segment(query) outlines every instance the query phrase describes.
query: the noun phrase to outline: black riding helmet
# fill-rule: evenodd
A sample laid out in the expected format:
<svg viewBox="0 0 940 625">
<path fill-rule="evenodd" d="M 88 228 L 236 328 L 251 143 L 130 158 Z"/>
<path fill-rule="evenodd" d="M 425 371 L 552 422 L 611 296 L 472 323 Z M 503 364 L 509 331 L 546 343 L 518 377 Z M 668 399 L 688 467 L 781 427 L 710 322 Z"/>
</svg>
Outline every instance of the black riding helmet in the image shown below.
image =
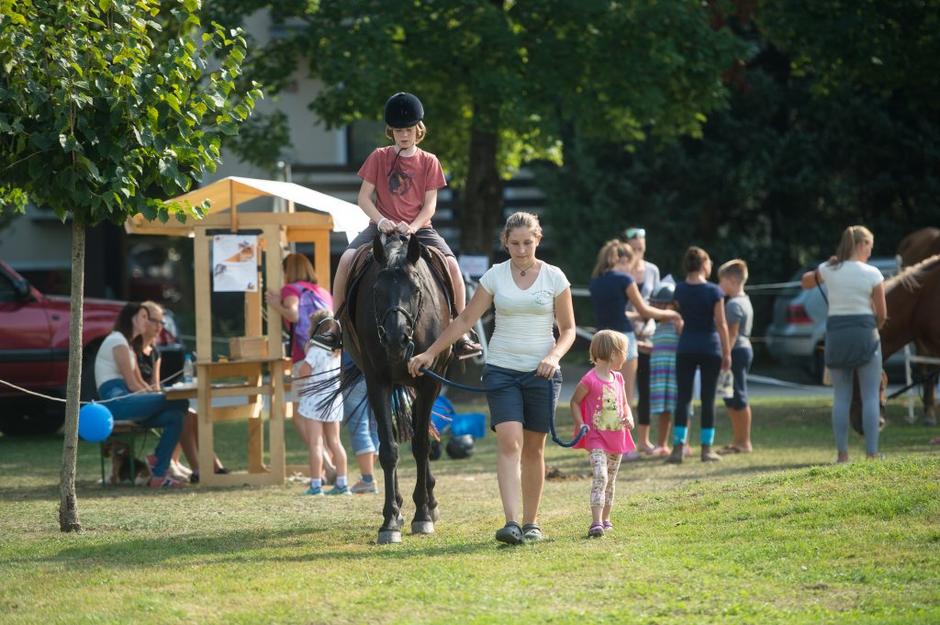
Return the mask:
<svg viewBox="0 0 940 625">
<path fill-rule="evenodd" d="M 424 114 L 423 106 L 419 99 L 414 95 L 406 92 L 398 92 L 389 98 L 385 104 L 384 115 L 385 121 L 388 126 L 392 128 L 407 128 L 416 125 L 423 120 Z"/>
</svg>

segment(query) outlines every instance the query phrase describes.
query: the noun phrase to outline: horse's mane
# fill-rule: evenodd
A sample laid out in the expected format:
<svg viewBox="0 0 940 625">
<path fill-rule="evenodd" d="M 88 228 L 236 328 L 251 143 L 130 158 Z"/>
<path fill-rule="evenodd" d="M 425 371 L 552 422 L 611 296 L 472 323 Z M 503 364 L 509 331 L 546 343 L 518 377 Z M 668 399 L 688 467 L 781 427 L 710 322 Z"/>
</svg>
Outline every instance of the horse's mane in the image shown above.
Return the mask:
<svg viewBox="0 0 940 625">
<path fill-rule="evenodd" d="M 936 254 L 902 270 L 902 271 L 885 281 L 885 292 L 893 290 L 898 285 L 902 286 L 911 292 L 917 291 L 921 286 L 924 280 L 927 276 L 940 262 L 940 254 Z"/>
</svg>

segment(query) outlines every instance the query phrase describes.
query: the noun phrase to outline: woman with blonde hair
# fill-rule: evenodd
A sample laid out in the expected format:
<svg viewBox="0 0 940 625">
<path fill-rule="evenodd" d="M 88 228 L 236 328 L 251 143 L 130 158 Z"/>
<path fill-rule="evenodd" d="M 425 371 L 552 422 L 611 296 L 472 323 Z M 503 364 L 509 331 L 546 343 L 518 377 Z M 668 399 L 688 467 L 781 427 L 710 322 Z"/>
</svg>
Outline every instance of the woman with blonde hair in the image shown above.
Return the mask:
<svg viewBox="0 0 940 625">
<path fill-rule="evenodd" d="M 867 457 L 871 459 L 879 457 L 878 448 L 880 408 L 879 397 L 882 368 L 882 356 L 878 329 L 884 325 L 887 315 L 883 276 L 879 270 L 867 262 L 871 255 L 874 238 L 870 230 L 860 225 L 853 225 L 844 230 L 835 255 L 814 270 L 805 273 L 800 280 L 804 289 L 827 287 L 829 308 L 826 329 L 825 360 L 831 374 L 834 397 L 832 411 L 833 430 L 837 448 L 837 463 L 848 462 L 849 409 L 853 390 L 853 374 L 858 373 L 862 402 L 862 415 Z"/>
<path fill-rule="evenodd" d="M 480 279 L 480 284 L 467 307 L 426 351 L 413 357 L 409 363 L 409 371 L 416 376 L 433 362 L 437 355 L 460 338 L 491 306 L 495 306 L 495 329 L 490 341 L 483 373 L 484 386 L 495 390 L 487 393 L 493 431 L 497 438 L 497 477 L 506 524 L 496 532 L 496 540 L 509 544 L 540 540 L 544 537 L 537 521 L 545 475 L 544 448 L 557 403 L 562 381 L 559 361 L 575 341 L 575 325 L 570 284 L 561 270 L 537 258 L 536 251 L 542 239 L 542 231 L 537 216 L 519 211 L 507 219 L 501 239 L 511 258 L 490 268 Z M 552 329 L 557 322 L 560 337 L 555 341 Z"/>
</svg>

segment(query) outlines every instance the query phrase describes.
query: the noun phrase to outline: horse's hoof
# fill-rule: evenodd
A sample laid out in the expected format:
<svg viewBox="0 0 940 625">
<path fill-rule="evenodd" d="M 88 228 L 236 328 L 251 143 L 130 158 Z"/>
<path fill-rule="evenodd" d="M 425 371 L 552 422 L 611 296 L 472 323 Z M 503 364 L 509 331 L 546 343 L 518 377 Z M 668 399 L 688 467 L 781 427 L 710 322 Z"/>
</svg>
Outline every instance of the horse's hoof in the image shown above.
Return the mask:
<svg viewBox="0 0 940 625">
<path fill-rule="evenodd" d="M 377 544 L 398 544 L 402 542 L 401 533 L 399 530 L 379 530 Z"/>
<path fill-rule="evenodd" d="M 437 506 L 430 510 L 431 519 L 434 523 L 435 522 L 439 521 L 440 517 L 439 506 Z"/>
<path fill-rule="evenodd" d="M 412 534 L 434 534 L 434 523 L 431 521 L 413 521 L 411 525 Z"/>
</svg>

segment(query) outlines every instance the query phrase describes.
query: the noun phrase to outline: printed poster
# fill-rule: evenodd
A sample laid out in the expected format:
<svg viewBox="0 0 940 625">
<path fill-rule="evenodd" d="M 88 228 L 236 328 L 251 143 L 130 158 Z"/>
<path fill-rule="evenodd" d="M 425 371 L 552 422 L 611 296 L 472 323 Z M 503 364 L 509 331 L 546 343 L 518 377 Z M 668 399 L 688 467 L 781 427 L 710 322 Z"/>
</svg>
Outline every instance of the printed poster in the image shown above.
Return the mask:
<svg viewBox="0 0 940 625">
<path fill-rule="evenodd" d="M 258 235 L 214 235 L 212 252 L 213 266 L 213 291 L 218 292 L 258 292 Z"/>
</svg>

